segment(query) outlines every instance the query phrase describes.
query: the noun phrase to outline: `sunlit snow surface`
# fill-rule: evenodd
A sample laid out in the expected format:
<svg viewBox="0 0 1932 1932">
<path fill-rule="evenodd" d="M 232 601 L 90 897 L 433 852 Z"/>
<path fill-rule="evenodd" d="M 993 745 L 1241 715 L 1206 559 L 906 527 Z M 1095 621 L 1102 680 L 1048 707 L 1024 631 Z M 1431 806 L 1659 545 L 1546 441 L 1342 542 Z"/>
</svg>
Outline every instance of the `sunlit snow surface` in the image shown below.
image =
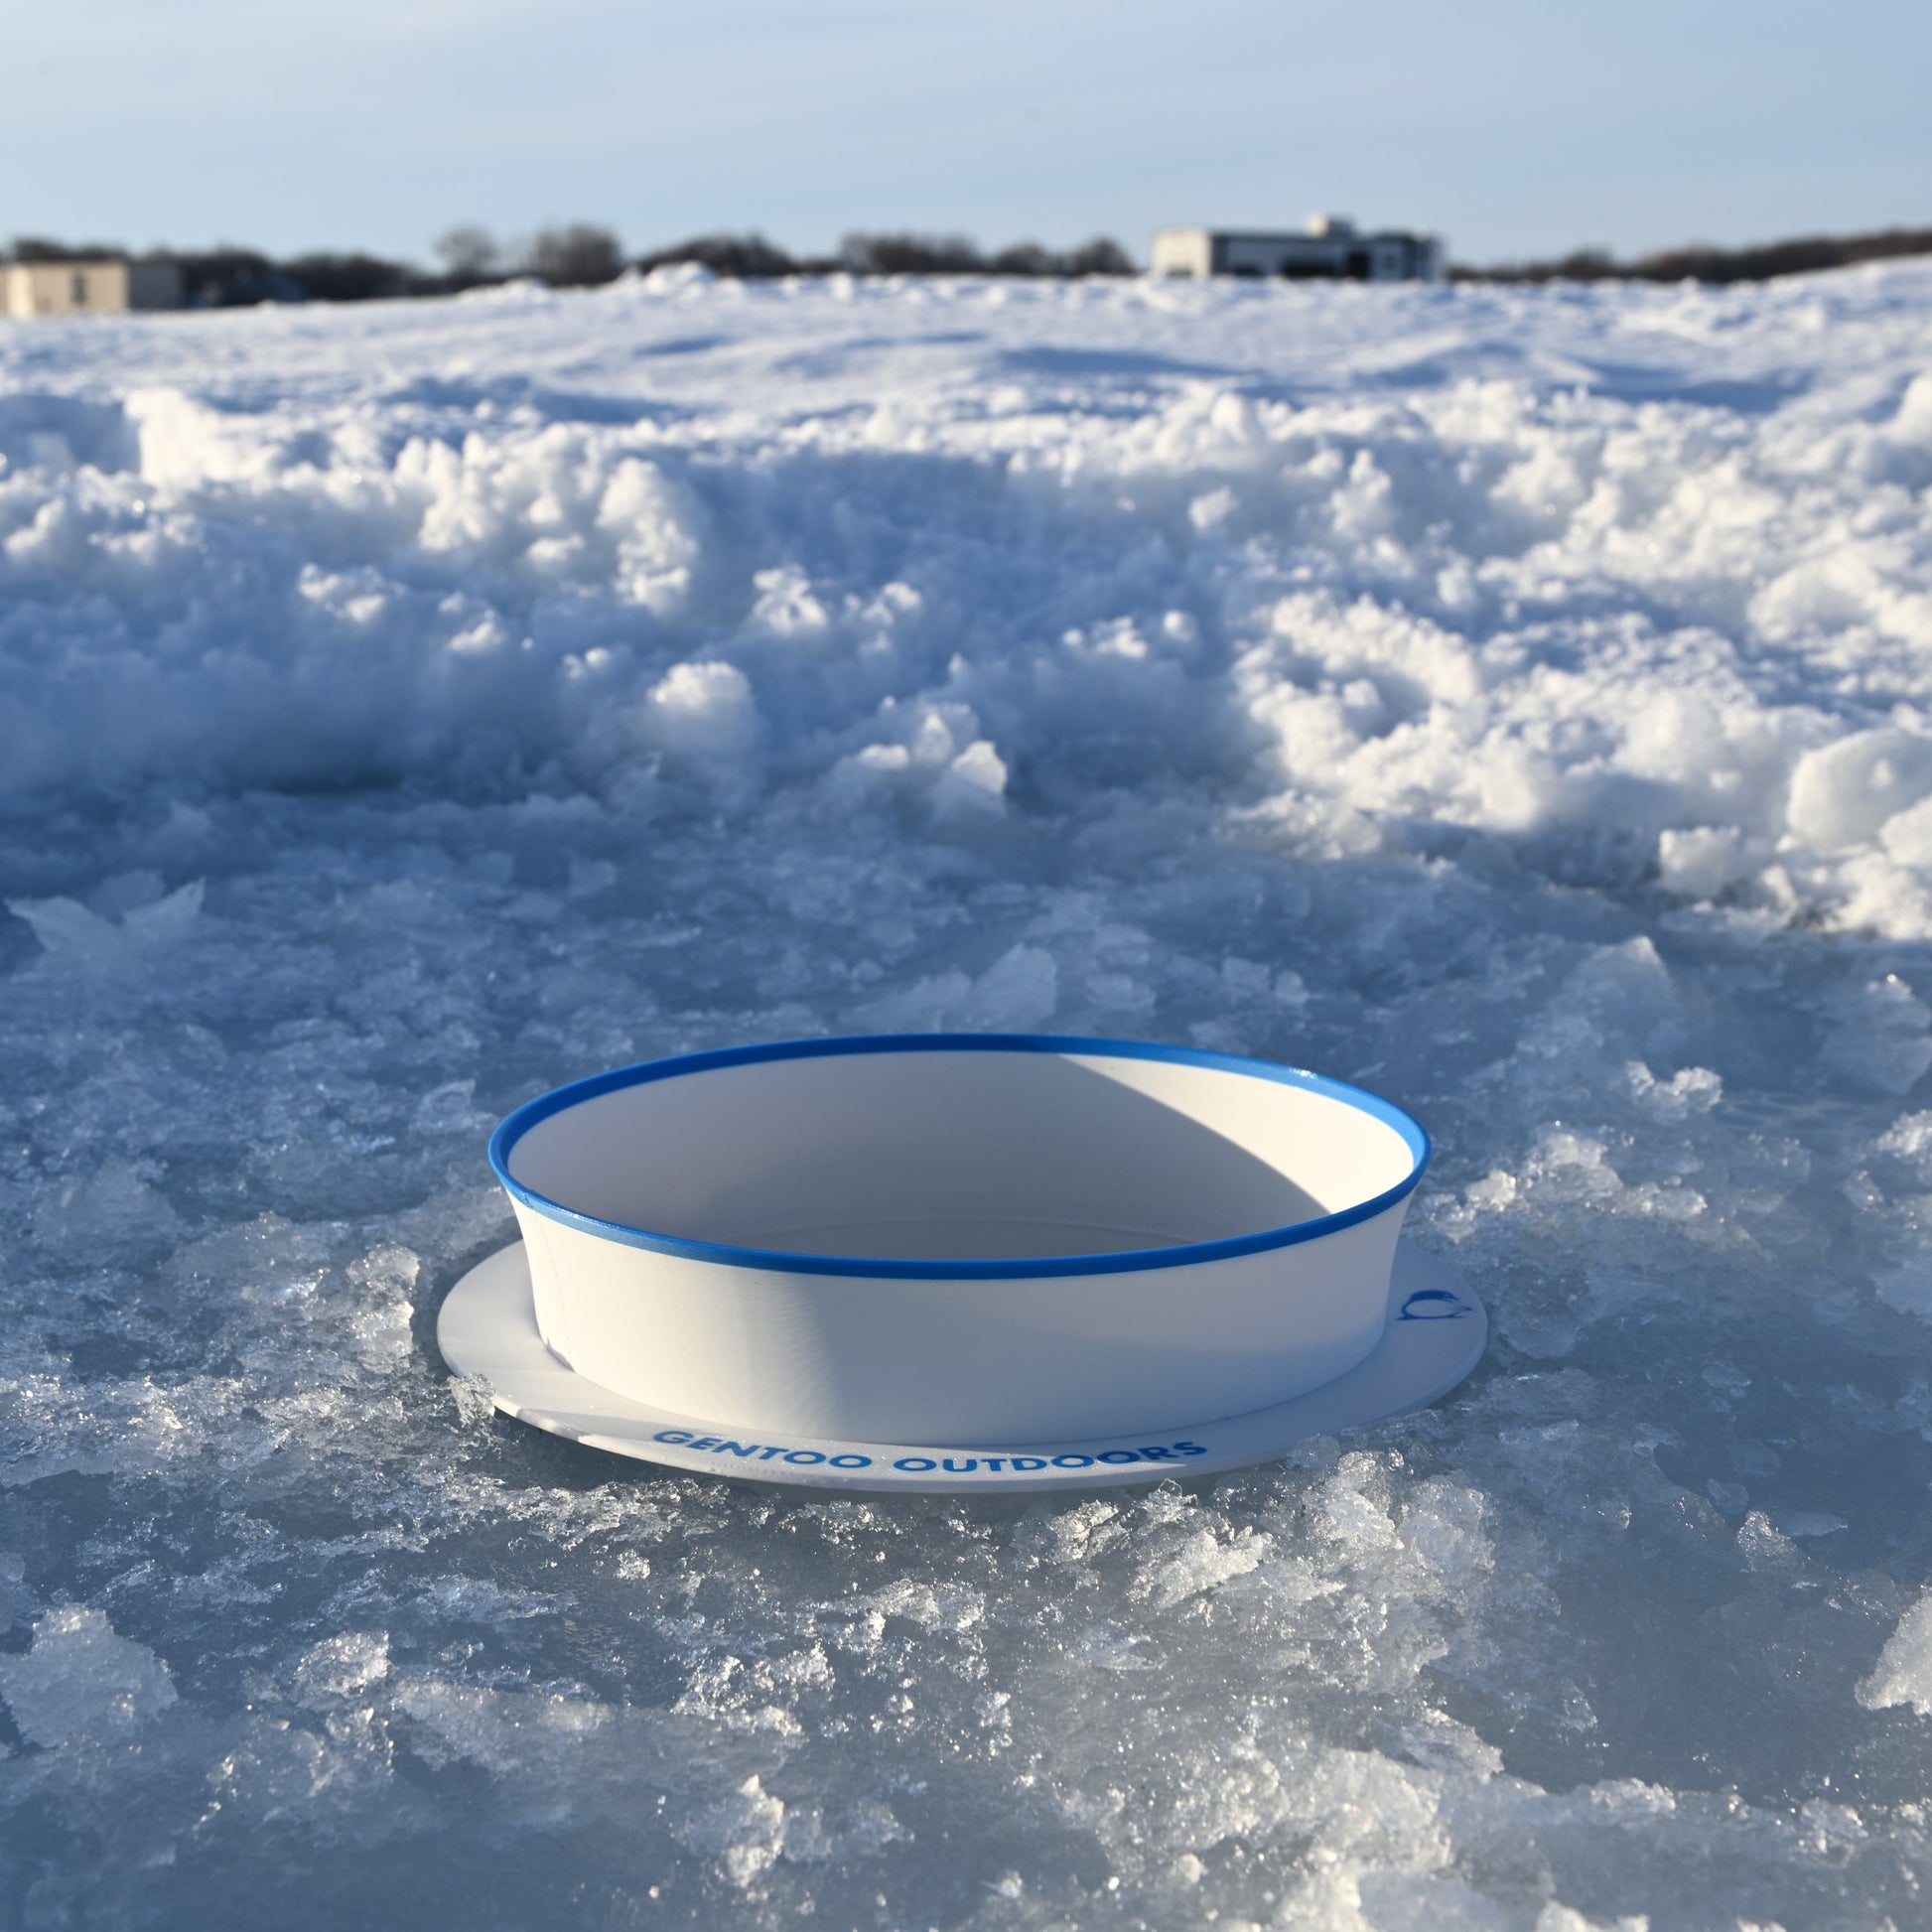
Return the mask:
<svg viewBox="0 0 1932 1932">
<path fill-rule="evenodd" d="M 1736 292 L 647 283 L 404 306 L 0 327 L 0 1922 L 12 1926 L 1537 1927 L 1924 1924 L 1932 1832 L 1932 269 L 1910 265 Z M 650 1474 L 497 1418 L 438 1363 L 432 1320 L 451 1283 L 512 1232 L 482 1156 L 493 1119 L 559 1080 L 662 1052 L 814 1033 L 948 1026 L 1112 1034 L 1253 1051 L 1360 1079 L 1417 1110 L 1439 1144 L 1410 1230 L 1467 1272 L 1496 1323 L 1484 1366 L 1442 1407 L 1234 1478 L 1046 1503 L 830 1499 Z"/>
</svg>

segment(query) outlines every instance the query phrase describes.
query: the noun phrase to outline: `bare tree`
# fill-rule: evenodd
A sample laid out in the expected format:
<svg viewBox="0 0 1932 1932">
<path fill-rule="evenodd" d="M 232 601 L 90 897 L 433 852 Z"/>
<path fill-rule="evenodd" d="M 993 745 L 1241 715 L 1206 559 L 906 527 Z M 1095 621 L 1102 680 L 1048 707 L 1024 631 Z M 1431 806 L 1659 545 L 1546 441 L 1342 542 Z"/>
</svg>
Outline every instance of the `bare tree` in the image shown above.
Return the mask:
<svg viewBox="0 0 1932 1932">
<path fill-rule="evenodd" d="M 122 245 L 97 241 L 69 244 L 43 236 L 15 236 L 11 248 L 12 259 L 23 263 L 117 258 L 128 252 Z M 0 251 L 0 258 L 4 258 L 4 251 Z"/>
<path fill-rule="evenodd" d="M 1100 236 L 1070 251 L 1053 251 L 1033 240 L 1014 243 L 988 258 L 969 237 L 961 235 L 902 233 L 873 233 L 861 231 L 845 235 L 840 247 L 839 265 L 855 273 L 874 275 L 920 274 L 995 274 L 1027 277 L 1056 276 L 1123 275 L 1134 273 L 1132 260 L 1116 241 Z"/>
<path fill-rule="evenodd" d="M 1059 271 L 1059 258 L 1036 241 L 1023 241 L 1005 247 L 992 257 L 989 266 L 995 274 L 1028 277 L 1049 276 Z"/>
<path fill-rule="evenodd" d="M 405 265 L 361 252 L 341 253 L 317 251 L 278 264 L 280 272 L 293 279 L 306 299 L 334 302 L 399 298 L 412 293 L 412 272 Z"/>
<path fill-rule="evenodd" d="M 744 279 L 779 277 L 793 273 L 799 266 L 790 255 L 756 230 L 740 234 L 716 233 L 697 236 L 638 257 L 633 266 L 646 271 L 665 264 L 695 262 L 706 265 L 719 275 Z"/>
<path fill-rule="evenodd" d="M 501 272 L 502 252 L 491 230 L 480 224 L 460 224 L 448 230 L 434 245 L 434 252 L 452 281 L 473 286 Z"/>
<path fill-rule="evenodd" d="M 1062 259 L 1061 272 L 1070 276 L 1127 276 L 1136 272 L 1132 259 L 1118 242 L 1109 237 L 1099 236 L 1067 253 Z"/>
<path fill-rule="evenodd" d="M 841 264 L 853 273 L 872 275 L 983 273 L 989 264 L 969 237 L 961 235 L 925 235 L 913 233 L 870 233 L 861 231 L 847 234 L 839 246 Z"/>
<path fill-rule="evenodd" d="M 540 230 L 530 245 L 527 263 L 530 272 L 553 287 L 598 286 L 616 279 L 623 265 L 618 237 L 608 229 L 584 222 Z"/>
</svg>

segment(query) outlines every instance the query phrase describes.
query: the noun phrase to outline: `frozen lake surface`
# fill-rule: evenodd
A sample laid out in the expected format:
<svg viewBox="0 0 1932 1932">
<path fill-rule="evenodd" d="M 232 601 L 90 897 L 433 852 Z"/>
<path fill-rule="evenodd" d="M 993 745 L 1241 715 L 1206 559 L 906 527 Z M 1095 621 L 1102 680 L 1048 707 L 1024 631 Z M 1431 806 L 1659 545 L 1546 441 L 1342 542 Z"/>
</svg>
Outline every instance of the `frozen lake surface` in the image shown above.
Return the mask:
<svg viewBox="0 0 1932 1932">
<path fill-rule="evenodd" d="M 0 327 L 0 1921 L 19 1928 L 462 1926 L 1653 1928 L 1922 1925 L 1932 1839 L 1932 268 L 1905 264 L 1734 292 L 815 283 L 748 289 L 672 273 L 593 294 Z M 1113 1034 L 1265 1054 L 1363 1081 L 1418 1112 L 1439 1146 L 1409 1230 L 1467 1272 L 1495 1322 L 1487 1361 L 1444 1406 L 1236 1477 L 1047 1504 L 819 1498 L 647 1473 L 497 1418 L 434 1353 L 441 1296 L 513 1230 L 482 1146 L 502 1111 L 562 1079 L 663 1052 L 818 1033 L 942 1027 Z"/>
</svg>

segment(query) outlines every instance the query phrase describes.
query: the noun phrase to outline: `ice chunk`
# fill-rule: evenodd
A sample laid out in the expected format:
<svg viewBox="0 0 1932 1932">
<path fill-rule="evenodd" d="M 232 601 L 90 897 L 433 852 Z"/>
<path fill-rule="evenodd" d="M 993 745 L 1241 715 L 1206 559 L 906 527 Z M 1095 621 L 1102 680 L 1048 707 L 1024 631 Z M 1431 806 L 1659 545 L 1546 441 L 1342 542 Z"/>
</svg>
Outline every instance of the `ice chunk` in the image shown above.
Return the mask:
<svg viewBox="0 0 1932 1932">
<path fill-rule="evenodd" d="M 1706 1113 L 1723 1099 L 1723 1078 L 1710 1067 L 1683 1067 L 1667 1080 L 1660 1080 L 1643 1061 L 1631 1061 L 1624 1070 L 1633 1095 L 1645 1111 L 1664 1121 L 1683 1121 L 1695 1113 Z"/>
<path fill-rule="evenodd" d="M 20 1615 L 32 1606 L 32 1595 L 25 1586 L 25 1562 L 19 1555 L 0 1553 L 0 1631 L 11 1628 Z"/>
<path fill-rule="evenodd" d="M 989 741 L 982 739 L 972 742 L 951 760 L 935 787 L 935 803 L 944 808 L 984 809 L 997 807 L 1003 799 L 1008 779 L 1008 766 Z"/>
<path fill-rule="evenodd" d="M 648 692 L 639 725 L 646 740 L 673 756 L 702 759 L 727 758 L 747 754 L 757 729 L 757 709 L 751 682 L 742 669 L 727 661 L 679 662 Z"/>
<path fill-rule="evenodd" d="M 678 1835 L 690 1849 L 716 1857 L 732 1886 L 744 1890 L 769 1869 L 786 1848 L 786 1808 L 782 1801 L 764 1790 L 756 1773 L 726 1796 L 711 1803 L 683 1824 Z"/>
<path fill-rule="evenodd" d="M 409 1249 L 389 1244 L 353 1262 L 347 1272 L 356 1305 L 350 1316 L 350 1328 L 361 1357 L 374 1368 L 395 1367 L 411 1348 L 412 1296 L 420 1273 L 420 1258 Z"/>
<path fill-rule="evenodd" d="M 390 1669 L 389 1639 L 386 1632 L 357 1633 L 334 1637 L 312 1647 L 297 1664 L 294 1681 L 298 1696 L 307 1702 L 357 1696 L 388 1677 Z"/>
<path fill-rule="evenodd" d="M 109 1155 L 90 1175 L 70 1179 L 48 1189 L 34 1210 L 31 1224 L 39 1242 L 57 1251 L 98 1259 L 120 1257 L 150 1250 L 174 1236 L 181 1226 L 178 1215 L 163 1194 L 121 1155 Z"/>
<path fill-rule="evenodd" d="M 28 923 L 44 951 L 56 964 L 72 969 L 105 972 L 135 970 L 150 949 L 176 944 L 190 932 L 201 912 L 206 883 L 197 879 L 170 894 L 122 908 L 118 919 L 110 919 L 69 897 L 7 899 L 7 909 Z"/>
<path fill-rule="evenodd" d="M 1900 1619 L 1883 1646 L 1873 1672 L 1857 1686 L 1858 1701 L 1867 1709 L 1876 1710 L 1907 1705 L 1921 1717 L 1932 1717 L 1932 1589 L 1926 1589 Z"/>
<path fill-rule="evenodd" d="M 1830 1004 L 1838 1016 L 1825 1044 L 1830 1062 L 1862 1084 L 1898 1096 L 1908 1092 L 1932 1064 L 1932 1014 L 1899 975 L 1890 972 L 1881 979 L 1846 989 Z"/>
<path fill-rule="evenodd" d="M 1871 840 L 1887 820 L 1911 808 L 1932 791 L 1932 736 L 1890 728 L 1852 735 L 1802 757 L 1792 770 L 1787 818 L 1790 829 L 1799 838 L 1823 852 L 1839 851 Z"/>
<path fill-rule="evenodd" d="M 31 1742 L 54 1748 L 81 1736 L 106 1737 L 132 1730 L 178 1702 L 168 1666 L 148 1646 L 116 1634 L 103 1611 L 69 1603 L 49 1611 L 35 1622 L 32 1646 L 24 1655 L 0 1657 L 0 1689 L 21 1734 Z"/>
<path fill-rule="evenodd" d="M 1012 947 L 974 980 L 957 970 L 925 978 L 899 993 L 863 1004 L 854 1017 L 860 1025 L 877 1030 L 922 1031 L 955 1028 L 982 1031 L 1031 1031 L 1049 1021 L 1058 1005 L 1058 970 L 1054 954 L 1042 947 L 1022 942 Z"/>
</svg>

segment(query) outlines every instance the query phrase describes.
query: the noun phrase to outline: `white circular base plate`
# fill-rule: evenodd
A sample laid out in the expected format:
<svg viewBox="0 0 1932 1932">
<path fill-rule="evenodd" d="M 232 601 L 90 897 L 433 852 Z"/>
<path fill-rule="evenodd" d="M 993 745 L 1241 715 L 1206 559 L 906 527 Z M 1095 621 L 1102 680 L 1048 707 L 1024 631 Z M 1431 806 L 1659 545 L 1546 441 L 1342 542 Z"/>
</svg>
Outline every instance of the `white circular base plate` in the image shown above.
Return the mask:
<svg viewBox="0 0 1932 1932">
<path fill-rule="evenodd" d="M 1369 1424 L 1433 1402 L 1464 1378 L 1483 1353 L 1488 1325 L 1481 1306 L 1449 1264 L 1403 1243 L 1398 1247 L 1391 1288 L 1390 1318 L 1383 1340 L 1363 1362 L 1328 1385 L 1279 1405 L 1182 1429 L 1100 1441 L 1044 1444 L 997 1451 L 840 1441 L 728 1429 L 632 1401 L 564 1366 L 546 1347 L 537 1329 L 523 1245 L 518 1241 L 471 1270 L 447 1296 L 438 1316 L 438 1345 L 454 1374 L 483 1376 L 498 1410 L 553 1434 L 625 1456 L 713 1475 L 823 1488 L 927 1493 L 1075 1490 L 1222 1471 L 1279 1457 L 1301 1440 Z"/>
</svg>

